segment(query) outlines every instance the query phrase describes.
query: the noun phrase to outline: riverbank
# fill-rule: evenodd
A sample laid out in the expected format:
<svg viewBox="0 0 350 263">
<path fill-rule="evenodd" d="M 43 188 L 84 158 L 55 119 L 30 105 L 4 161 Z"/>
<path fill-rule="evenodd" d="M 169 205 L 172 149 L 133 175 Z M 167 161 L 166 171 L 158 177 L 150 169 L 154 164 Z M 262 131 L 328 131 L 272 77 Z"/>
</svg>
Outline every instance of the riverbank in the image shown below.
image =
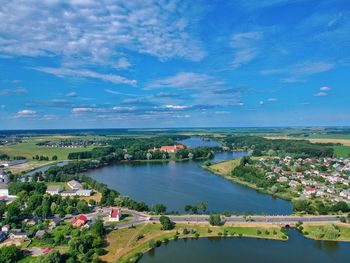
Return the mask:
<svg viewBox="0 0 350 263">
<path fill-rule="evenodd" d="M 281 240 L 288 240 L 287 236 L 280 227 L 271 225 L 239 226 L 211 226 L 207 223 L 199 224 L 177 224 L 173 230 L 167 231 L 160 230 L 160 223 L 146 223 L 148 224 L 138 225 L 133 228 L 114 230 L 107 235 L 108 247 L 105 249 L 109 252 L 100 259 L 110 262 L 114 262 L 118 259 L 118 262 L 134 262 L 142 256 L 146 252 L 171 240 L 178 239 L 178 238 L 185 239 L 189 238 L 193 239 L 207 237 L 217 238 L 220 237 L 234 237 L 239 238 L 244 237 L 268 239 Z"/>
<path fill-rule="evenodd" d="M 329 225 L 319 224 L 305 225 L 304 224 L 302 233 L 303 233 L 305 237 L 311 239 L 315 240 L 332 241 L 337 241 L 350 242 L 350 224 L 348 223 L 337 223 L 335 224 L 327 224 Z"/>
<path fill-rule="evenodd" d="M 287 201 L 291 201 L 292 199 L 292 195 L 288 193 L 272 193 L 272 192 L 262 188 L 257 187 L 256 185 L 242 180 L 239 178 L 231 175 L 231 171 L 233 171 L 236 167 L 240 165 L 240 159 L 234 159 L 236 160 L 232 160 L 220 162 L 210 165 L 203 165 L 200 167 L 214 174 L 222 177 L 233 182 L 253 189 L 260 193 L 272 195 L 274 197 L 282 199 Z"/>
</svg>

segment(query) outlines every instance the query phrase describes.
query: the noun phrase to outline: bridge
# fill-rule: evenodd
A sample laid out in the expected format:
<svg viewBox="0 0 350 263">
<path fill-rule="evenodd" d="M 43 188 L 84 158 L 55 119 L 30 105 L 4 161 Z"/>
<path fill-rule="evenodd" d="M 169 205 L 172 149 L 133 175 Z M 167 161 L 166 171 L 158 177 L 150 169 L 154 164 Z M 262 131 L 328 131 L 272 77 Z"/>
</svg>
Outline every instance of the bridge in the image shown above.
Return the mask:
<svg viewBox="0 0 350 263">
<path fill-rule="evenodd" d="M 339 215 L 307 215 L 303 216 L 289 215 L 278 216 L 266 215 L 254 215 L 250 216 L 239 215 L 235 216 L 221 216 L 221 220 L 222 224 L 235 224 L 264 224 L 264 223 L 271 224 L 277 224 L 283 226 L 294 226 L 297 222 L 308 223 L 334 223 L 339 222 Z M 135 225 L 148 222 L 159 222 L 160 215 L 152 215 L 135 211 L 134 210 L 124 209 L 121 213 L 127 213 L 132 215 L 132 220 L 118 224 L 118 228 L 130 227 L 131 225 Z M 209 215 L 178 215 L 166 214 L 170 219 L 172 221 L 176 223 L 204 223 L 209 222 Z"/>
</svg>

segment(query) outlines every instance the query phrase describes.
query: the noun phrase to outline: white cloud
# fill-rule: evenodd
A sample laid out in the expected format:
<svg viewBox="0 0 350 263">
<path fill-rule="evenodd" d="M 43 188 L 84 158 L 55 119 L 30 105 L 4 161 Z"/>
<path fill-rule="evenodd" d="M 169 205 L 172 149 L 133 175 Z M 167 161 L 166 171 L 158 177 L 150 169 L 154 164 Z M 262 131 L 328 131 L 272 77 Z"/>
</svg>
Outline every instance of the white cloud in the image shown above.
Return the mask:
<svg viewBox="0 0 350 263">
<path fill-rule="evenodd" d="M 268 100 L 267 101 L 271 103 L 275 102 L 278 100 L 275 98 L 268 98 Z"/>
<path fill-rule="evenodd" d="M 37 113 L 36 111 L 24 109 L 25 110 L 22 110 L 18 111 L 15 117 L 20 118 L 28 118 L 35 117 Z"/>
<path fill-rule="evenodd" d="M 0 53 L 7 55 L 34 56 L 62 56 L 65 62 L 97 64 L 104 64 L 115 65 L 115 60 L 125 49 L 151 55 L 163 60 L 176 57 L 180 57 L 196 61 L 202 59 L 205 54 L 193 33 L 198 20 L 193 18 L 197 14 L 196 7 L 181 1 L 158 1 L 154 0 L 116 1 L 105 0 L 43 1 L 32 1 L 14 0 L 2 2 L 0 12 Z"/>
<path fill-rule="evenodd" d="M 258 50 L 256 46 L 257 45 L 257 41 L 261 38 L 261 33 L 259 32 L 246 32 L 242 33 L 238 33 L 233 35 L 231 43 L 231 46 L 236 52 L 234 59 L 232 63 L 233 68 L 237 68 L 251 61 L 257 56 L 258 52 Z"/>
<path fill-rule="evenodd" d="M 244 103 L 241 101 L 234 101 L 230 103 L 230 105 L 235 106 L 244 106 Z"/>
<path fill-rule="evenodd" d="M 116 84 L 125 84 L 134 86 L 138 83 L 137 82 L 136 80 L 131 80 L 121 76 L 113 74 L 103 74 L 99 73 L 89 70 L 79 70 L 68 68 L 56 68 L 43 67 L 39 68 L 35 68 L 39 71 L 52 74 L 57 76 L 60 77 L 68 76 L 76 78 L 91 78 L 98 79 Z"/>
<path fill-rule="evenodd" d="M 56 115 L 50 114 L 46 114 L 44 115 L 39 119 L 42 120 L 47 121 L 54 120 L 58 119 L 58 116 Z"/>
<path fill-rule="evenodd" d="M 133 106 L 129 107 L 124 107 L 116 106 L 112 108 L 114 110 L 112 111 L 123 112 L 128 111 L 132 111 L 136 110 L 136 107 Z"/>
<path fill-rule="evenodd" d="M 182 72 L 170 77 L 153 81 L 148 84 L 146 88 L 170 88 L 191 89 L 209 89 L 217 87 L 222 86 L 224 83 L 206 74 L 195 73 L 191 72 Z"/>
<path fill-rule="evenodd" d="M 279 68 L 264 70 L 263 69 L 260 73 L 263 75 L 269 75 L 280 74 L 287 75 L 287 77 L 282 79 L 284 81 L 282 82 L 291 83 L 305 81 L 306 77 L 325 72 L 332 70 L 335 66 L 331 63 L 319 61 L 320 62 L 313 62 L 307 61 L 302 63 L 292 65 Z"/>
<path fill-rule="evenodd" d="M 320 87 L 320 91 L 329 91 L 332 89 L 326 86 L 322 86 L 324 87 Z"/>
<path fill-rule="evenodd" d="M 117 62 L 115 66 L 118 69 L 126 69 L 130 67 L 131 65 L 129 61 L 124 57 L 120 58 L 117 61 Z"/>
<path fill-rule="evenodd" d="M 160 108 L 169 109 L 177 110 L 181 110 L 189 108 L 189 106 L 173 105 L 163 105 L 161 106 L 160 107 Z"/>
<path fill-rule="evenodd" d="M 265 103 L 262 99 L 260 102 L 259 100 L 259 105 L 264 105 Z"/>
<path fill-rule="evenodd" d="M 328 95 L 326 92 L 319 92 L 315 94 L 314 95 L 314 96 L 319 97 L 324 97 Z"/>
<path fill-rule="evenodd" d="M 6 106 L 4 105 L 0 105 L 0 109 L 4 109 Z"/>
<path fill-rule="evenodd" d="M 103 110 L 98 108 L 86 107 L 77 107 L 72 109 L 72 113 L 79 114 L 86 113 L 90 113 L 103 112 Z"/>
<path fill-rule="evenodd" d="M 77 93 L 75 92 L 70 92 L 65 95 L 67 97 L 76 97 L 77 95 Z"/>
<path fill-rule="evenodd" d="M 23 94 L 28 92 L 26 88 L 19 87 L 21 88 L 9 89 L 1 89 L 0 92 L 0 96 L 4 96 L 19 95 Z"/>
</svg>

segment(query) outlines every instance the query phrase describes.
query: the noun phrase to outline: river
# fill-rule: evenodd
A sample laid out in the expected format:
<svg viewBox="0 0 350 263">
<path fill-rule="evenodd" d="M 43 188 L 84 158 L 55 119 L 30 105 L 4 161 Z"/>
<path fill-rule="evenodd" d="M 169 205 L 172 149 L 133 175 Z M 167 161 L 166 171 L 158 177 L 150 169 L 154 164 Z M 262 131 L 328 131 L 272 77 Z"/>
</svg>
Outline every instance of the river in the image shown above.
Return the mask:
<svg viewBox="0 0 350 263">
<path fill-rule="evenodd" d="M 342 242 L 338 242 L 316 241 L 307 239 L 295 230 L 288 230 L 289 241 L 261 240 L 250 238 L 200 238 L 196 240 L 189 239 L 185 240 L 179 239 L 171 242 L 147 253 L 140 259 L 139 263 L 156 263 L 165 262 L 169 263 L 188 262 L 198 262 L 202 263 L 223 262 L 252 263 L 294 263 L 298 262 L 303 263 L 344 263 L 349 262 L 350 254 L 350 243 Z"/>
<path fill-rule="evenodd" d="M 226 211 L 238 213 L 279 214 L 290 214 L 292 210 L 291 203 L 280 199 L 276 199 L 268 195 L 259 193 L 254 190 L 231 182 L 221 177 L 204 170 L 199 166 L 204 162 L 187 161 L 189 162 L 172 162 L 158 163 L 118 164 L 101 168 L 87 172 L 87 175 L 98 181 L 105 183 L 111 188 L 138 201 L 144 201 L 151 206 L 157 203 L 162 203 L 166 205 L 169 211 L 176 211 L 183 212 L 183 209 L 186 204 L 197 204 L 202 201 L 207 202 L 209 211 L 220 212 Z M 246 152 L 223 152 L 215 154 L 214 162 L 238 158 L 244 156 Z M 191 147 L 202 146 L 218 146 L 218 142 L 208 141 L 203 141 L 196 137 L 181 142 Z"/>
</svg>

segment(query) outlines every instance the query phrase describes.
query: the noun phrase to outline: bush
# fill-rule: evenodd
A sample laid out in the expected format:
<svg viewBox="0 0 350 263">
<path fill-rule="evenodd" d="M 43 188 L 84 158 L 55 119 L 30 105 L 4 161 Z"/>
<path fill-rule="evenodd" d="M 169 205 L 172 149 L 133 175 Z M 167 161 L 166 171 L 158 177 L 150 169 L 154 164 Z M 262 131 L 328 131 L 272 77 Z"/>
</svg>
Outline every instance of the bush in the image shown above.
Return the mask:
<svg viewBox="0 0 350 263">
<path fill-rule="evenodd" d="M 187 228 L 184 228 L 183 231 L 183 235 L 185 235 L 189 234 L 189 232 Z"/>
<path fill-rule="evenodd" d="M 338 219 L 340 219 L 340 222 L 344 223 L 348 222 L 347 221 L 346 217 L 342 216 Z"/>
<path fill-rule="evenodd" d="M 257 235 L 261 235 L 261 231 L 259 230 L 257 230 Z"/>
<path fill-rule="evenodd" d="M 221 219 L 219 214 L 211 214 L 209 218 L 209 223 L 213 226 L 219 226 L 221 223 Z"/>
</svg>

